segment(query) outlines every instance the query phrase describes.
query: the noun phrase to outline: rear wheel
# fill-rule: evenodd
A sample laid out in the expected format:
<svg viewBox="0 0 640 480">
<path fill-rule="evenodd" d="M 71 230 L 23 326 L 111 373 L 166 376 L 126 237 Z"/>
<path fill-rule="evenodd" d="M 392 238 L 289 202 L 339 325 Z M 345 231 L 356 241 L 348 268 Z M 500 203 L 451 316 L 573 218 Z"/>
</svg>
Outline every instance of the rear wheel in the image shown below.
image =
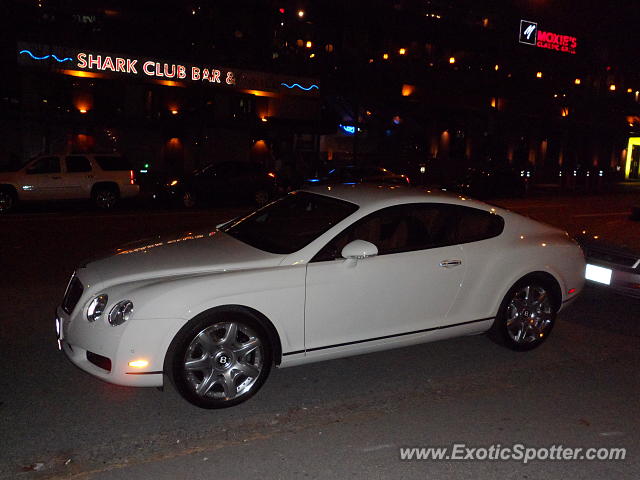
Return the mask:
<svg viewBox="0 0 640 480">
<path fill-rule="evenodd" d="M 118 201 L 119 197 L 117 189 L 115 187 L 105 186 L 99 186 L 94 189 L 93 195 L 93 200 L 96 206 L 101 209 L 106 210 L 114 208 Z"/>
<path fill-rule="evenodd" d="M 493 339 L 512 349 L 520 351 L 530 350 L 540 345 L 549 335 L 555 323 L 559 303 L 559 299 L 555 298 L 554 291 L 549 283 L 535 276 L 531 276 L 521 280 L 512 287 L 505 297 L 500 307 L 498 314 L 490 332 Z"/>
<path fill-rule="evenodd" d="M 196 317 L 181 330 L 174 340 L 170 352 L 168 372 L 177 390 L 187 401 L 201 408 L 215 409 L 229 407 L 245 401 L 255 394 L 264 383 L 270 371 L 273 360 L 272 350 L 265 330 L 258 321 L 248 315 L 233 311 L 220 311 L 200 318 Z"/>
<path fill-rule="evenodd" d="M 8 212 L 14 208 L 17 202 L 17 198 L 15 192 L 8 188 L 0 188 L 0 214 Z"/>
</svg>

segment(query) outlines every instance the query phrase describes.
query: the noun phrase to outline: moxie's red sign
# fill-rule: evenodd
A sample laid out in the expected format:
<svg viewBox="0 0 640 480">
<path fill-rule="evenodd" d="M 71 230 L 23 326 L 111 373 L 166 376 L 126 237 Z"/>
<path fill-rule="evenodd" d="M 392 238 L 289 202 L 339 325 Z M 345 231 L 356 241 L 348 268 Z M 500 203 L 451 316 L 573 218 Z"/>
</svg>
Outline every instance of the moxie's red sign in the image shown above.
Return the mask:
<svg viewBox="0 0 640 480">
<path fill-rule="evenodd" d="M 577 40 L 574 36 L 560 34 L 539 30 L 537 22 L 521 20 L 520 25 L 520 32 L 519 41 L 526 44 L 548 49 L 572 54 L 576 54 Z"/>
</svg>

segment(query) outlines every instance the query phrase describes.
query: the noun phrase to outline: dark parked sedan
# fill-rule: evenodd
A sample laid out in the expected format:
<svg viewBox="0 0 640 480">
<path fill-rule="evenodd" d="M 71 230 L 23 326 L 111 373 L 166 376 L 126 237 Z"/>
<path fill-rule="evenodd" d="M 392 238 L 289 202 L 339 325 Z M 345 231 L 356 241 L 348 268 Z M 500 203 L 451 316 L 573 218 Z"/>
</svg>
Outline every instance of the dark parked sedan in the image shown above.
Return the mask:
<svg viewBox="0 0 640 480">
<path fill-rule="evenodd" d="M 252 202 L 261 207 L 276 196 L 278 191 L 275 173 L 266 170 L 257 164 L 249 162 L 228 162 L 213 163 L 195 171 L 188 176 L 169 178 L 162 188 L 160 197 L 173 203 L 189 208 L 199 204 L 232 200 Z"/>
<path fill-rule="evenodd" d="M 406 185 L 410 183 L 409 177 L 403 175 L 394 173 L 385 168 L 374 166 L 362 166 L 348 165 L 333 168 L 315 177 L 309 178 L 304 182 L 308 185 L 321 184 L 346 184 L 369 183 L 392 185 Z"/>
<path fill-rule="evenodd" d="M 488 166 L 473 167 L 469 168 L 456 180 L 447 185 L 448 189 L 462 194 L 481 199 L 500 197 L 519 197 L 524 196 L 527 192 L 531 178 L 531 174 L 529 170 L 519 170 L 510 166 Z"/>
</svg>

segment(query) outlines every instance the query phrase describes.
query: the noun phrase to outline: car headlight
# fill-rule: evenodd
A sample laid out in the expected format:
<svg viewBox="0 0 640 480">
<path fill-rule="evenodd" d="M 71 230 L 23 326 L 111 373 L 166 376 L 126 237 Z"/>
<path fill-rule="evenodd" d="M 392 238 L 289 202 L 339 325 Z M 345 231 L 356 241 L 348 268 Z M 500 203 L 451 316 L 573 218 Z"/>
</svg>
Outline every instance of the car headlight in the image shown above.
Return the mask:
<svg viewBox="0 0 640 480">
<path fill-rule="evenodd" d="M 116 326 L 121 325 L 129 319 L 131 314 L 133 310 L 133 303 L 129 300 L 123 300 L 114 305 L 114 306 L 110 311 L 108 316 L 108 320 L 111 326 Z"/>
<path fill-rule="evenodd" d="M 94 298 L 89 304 L 87 310 L 87 318 L 90 322 L 94 322 L 95 320 L 99 319 L 104 311 L 108 301 L 108 295 L 102 294 Z"/>
</svg>

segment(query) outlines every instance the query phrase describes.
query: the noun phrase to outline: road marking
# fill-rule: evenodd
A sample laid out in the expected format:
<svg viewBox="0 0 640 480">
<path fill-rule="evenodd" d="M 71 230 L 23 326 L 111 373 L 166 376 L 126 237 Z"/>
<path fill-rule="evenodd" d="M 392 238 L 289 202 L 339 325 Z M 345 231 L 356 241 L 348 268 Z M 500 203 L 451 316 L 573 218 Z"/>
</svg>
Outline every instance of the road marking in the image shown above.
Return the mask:
<svg viewBox="0 0 640 480">
<path fill-rule="evenodd" d="M 581 214 L 573 215 L 574 218 L 590 217 L 619 216 L 623 216 L 630 215 L 630 212 L 614 212 L 610 213 L 601 213 Z"/>
<path fill-rule="evenodd" d="M 375 446 L 367 447 L 361 449 L 362 452 L 371 452 L 395 447 L 395 445 L 391 444 L 383 444 Z"/>
<path fill-rule="evenodd" d="M 506 208 L 512 210 L 540 209 L 557 208 L 562 208 L 572 206 L 569 204 L 533 204 L 513 205 L 509 206 L 508 204 L 504 204 L 507 205 L 501 208 Z"/>
<path fill-rule="evenodd" d="M 241 209 L 233 210 L 232 209 L 220 211 L 213 210 L 185 211 L 164 211 L 152 212 L 146 211 L 126 213 L 99 214 L 97 215 L 89 213 L 68 214 L 52 212 L 34 213 L 11 216 L 0 218 L 0 223 L 15 221 L 38 220 L 38 219 L 49 220 L 54 220 L 101 219 L 117 219 L 146 216 L 153 216 L 157 217 L 166 216 L 195 216 L 216 215 L 231 216 L 249 212 L 251 209 Z"/>
</svg>

